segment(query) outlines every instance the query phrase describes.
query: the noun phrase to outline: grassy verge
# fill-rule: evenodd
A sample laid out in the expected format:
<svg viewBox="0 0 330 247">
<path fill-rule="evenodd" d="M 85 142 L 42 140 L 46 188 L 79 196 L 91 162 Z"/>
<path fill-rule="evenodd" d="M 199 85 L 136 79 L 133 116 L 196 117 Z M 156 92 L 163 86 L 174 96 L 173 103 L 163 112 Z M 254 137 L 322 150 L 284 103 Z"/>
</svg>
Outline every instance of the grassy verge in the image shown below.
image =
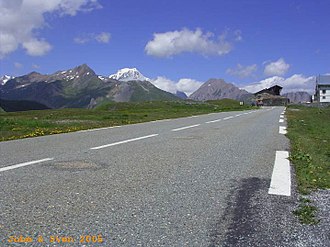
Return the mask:
<svg viewBox="0 0 330 247">
<path fill-rule="evenodd" d="M 316 189 L 330 189 L 330 107 L 319 109 L 320 108 L 297 106 L 290 106 L 287 111 L 288 127 L 288 137 L 291 143 L 291 154 L 290 159 L 294 165 L 297 179 L 298 190 L 301 194 L 305 195 Z M 299 216 L 300 221 L 303 223 L 314 224 L 318 222 L 315 219 L 316 208 L 312 204 L 312 202 L 306 202 L 306 198 L 302 198 L 299 208 L 294 213 Z"/>
<path fill-rule="evenodd" d="M 182 117 L 223 111 L 251 109 L 251 106 L 240 106 L 238 101 L 224 99 L 216 101 L 200 102 L 185 101 L 171 102 L 160 101 L 132 103 L 106 103 L 93 110 L 83 109 L 71 109 L 49 110 L 18 112 L 8 113 L 0 112 L 0 141 L 1 141 L 55 134 L 69 132 L 86 129 L 128 124 L 138 123 L 161 119 Z"/>
</svg>

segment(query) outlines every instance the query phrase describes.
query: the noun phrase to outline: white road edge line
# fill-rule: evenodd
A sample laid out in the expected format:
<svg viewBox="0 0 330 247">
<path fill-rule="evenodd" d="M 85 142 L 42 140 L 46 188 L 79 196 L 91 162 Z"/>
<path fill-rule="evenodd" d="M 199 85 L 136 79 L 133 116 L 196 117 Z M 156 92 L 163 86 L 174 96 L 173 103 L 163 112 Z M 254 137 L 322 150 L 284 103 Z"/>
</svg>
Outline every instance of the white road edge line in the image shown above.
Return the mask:
<svg viewBox="0 0 330 247">
<path fill-rule="evenodd" d="M 39 160 L 38 160 L 22 163 L 18 164 L 5 167 L 1 168 L 0 167 L 0 172 L 6 171 L 22 167 L 31 165 L 44 162 L 54 160 L 54 158 L 47 158 Z"/>
<path fill-rule="evenodd" d="M 171 121 L 171 119 L 159 119 L 161 120 L 157 120 L 149 121 L 152 123 L 158 122 L 162 122 Z"/>
<path fill-rule="evenodd" d="M 215 119 L 217 120 L 213 120 L 211 121 L 205 122 L 206 124 L 211 123 L 219 122 L 223 120 L 221 119 Z"/>
<path fill-rule="evenodd" d="M 112 129 L 115 128 L 119 128 L 123 126 L 112 126 L 110 127 L 105 127 L 101 128 L 91 129 L 83 130 L 79 131 L 79 133 L 90 132 L 102 130 Z"/>
<path fill-rule="evenodd" d="M 158 134 L 151 134 L 153 135 L 149 135 L 136 138 L 125 140 L 109 144 L 104 145 L 91 148 L 89 149 L 93 150 L 96 150 L 109 147 L 122 144 L 131 142 L 140 140 L 153 137 L 160 135 Z"/>
<path fill-rule="evenodd" d="M 173 131 L 175 131 L 173 132 L 183 130 L 196 127 L 200 126 L 200 124 L 196 124 L 196 125 L 187 126 L 175 129 L 170 130 Z"/>
<path fill-rule="evenodd" d="M 279 126 L 279 134 L 285 134 L 283 135 L 287 134 L 287 130 L 285 126 Z"/>
<path fill-rule="evenodd" d="M 276 155 L 275 160 L 272 176 L 269 191 L 268 189 L 268 194 L 291 196 L 291 182 L 290 163 L 288 159 L 289 157 L 289 152 L 285 151 L 276 151 Z"/>
</svg>

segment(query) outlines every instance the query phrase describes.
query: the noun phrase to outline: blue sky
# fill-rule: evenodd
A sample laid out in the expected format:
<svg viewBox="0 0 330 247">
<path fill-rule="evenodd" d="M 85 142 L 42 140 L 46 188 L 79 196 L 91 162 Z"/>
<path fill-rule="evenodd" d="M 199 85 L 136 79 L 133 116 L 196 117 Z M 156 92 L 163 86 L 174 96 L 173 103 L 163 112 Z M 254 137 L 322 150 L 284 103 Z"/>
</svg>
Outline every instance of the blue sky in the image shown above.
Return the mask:
<svg viewBox="0 0 330 247">
<path fill-rule="evenodd" d="M 0 75 L 7 74 L 16 76 L 25 74 L 35 70 L 41 73 L 49 73 L 74 67 L 85 62 L 98 74 L 109 75 L 124 67 L 136 67 L 146 76 L 153 79 L 154 84 L 167 91 L 182 90 L 189 94 L 209 78 L 222 78 L 229 82 L 252 91 L 277 83 L 282 85 L 287 91 L 300 90 L 311 91 L 313 87 L 314 75 L 330 73 L 330 0 L 273 0 L 242 0 L 232 1 L 210 0 L 73 0 L 0 0 Z"/>
</svg>

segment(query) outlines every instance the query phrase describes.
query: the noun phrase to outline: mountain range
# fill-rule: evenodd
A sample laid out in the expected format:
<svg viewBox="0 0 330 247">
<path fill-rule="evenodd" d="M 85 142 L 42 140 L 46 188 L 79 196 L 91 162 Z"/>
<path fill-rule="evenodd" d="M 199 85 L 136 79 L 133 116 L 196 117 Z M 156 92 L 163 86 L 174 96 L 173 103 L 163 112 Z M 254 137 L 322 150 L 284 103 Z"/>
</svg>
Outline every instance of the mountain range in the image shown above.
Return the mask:
<svg viewBox="0 0 330 247">
<path fill-rule="evenodd" d="M 19 101 L 30 102 L 22 105 L 34 106 L 38 109 L 45 108 L 91 108 L 108 101 L 122 102 L 137 101 L 170 100 L 178 100 L 187 99 L 188 96 L 183 92 L 178 91 L 174 94 L 165 91 L 158 88 L 152 84 L 152 80 L 146 77 L 135 68 L 125 68 L 120 70 L 116 73 L 108 76 L 97 75 L 87 64 L 82 64 L 72 69 L 60 71 L 47 75 L 41 74 L 37 72 L 32 72 L 26 75 L 15 77 L 7 75 L 0 77 L 0 107 L 4 108 L 9 106 L 10 109 L 21 109 L 18 105 Z M 243 101 L 250 103 L 254 95 L 244 90 L 240 89 L 234 85 L 226 82 L 222 79 L 209 79 L 198 89 L 188 97 L 188 99 L 199 101 L 211 100 L 227 98 Z M 302 94 L 297 95 L 291 93 L 286 96 L 293 102 L 309 101 L 310 95 Z M 10 107 L 10 104 L 15 104 L 15 107 Z"/>
<path fill-rule="evenodd" d="M 105 101 L 122 101 L 163 100 L 179 100 L 178 97 L 168 92 L 166 92 L 156 87 L 150 82 L 145 79 L 139 72 L 135 71 L 129 75 L 123 75 L 116 77 L 113 76 L 107 77 L 97 75 L 88 65 L 84 64 L 69 70 L 59 71 L 49 75 L 44 75 L 36 72 L 32 72 L 26 75 L 13 78 L 4 77 L 5 80 L 0 81 L 0 98 L 4 100 L 25 100 L 39 103 L 44 105 L 49 108 L 91 108 Z"/>
</svg>

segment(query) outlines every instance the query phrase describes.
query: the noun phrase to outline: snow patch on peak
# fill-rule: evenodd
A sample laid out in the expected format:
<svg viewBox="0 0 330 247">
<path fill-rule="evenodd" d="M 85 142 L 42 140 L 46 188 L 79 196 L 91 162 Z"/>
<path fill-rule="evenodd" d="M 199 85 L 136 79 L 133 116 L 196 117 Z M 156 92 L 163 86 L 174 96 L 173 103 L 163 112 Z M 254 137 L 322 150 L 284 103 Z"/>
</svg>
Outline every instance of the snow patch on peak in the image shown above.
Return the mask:
<svg viewBox="0 0 330 247">
<path fill-rule="evenodd" d="M 98 75 L 98 78 L 103 81 L 107 81 L 109 79 L 101 75 Z"/>
<path fill-rule="evenodd" d="M 2 75 L 4 76 L 0 77 L 0 85 L 5 85 L 7 82 L 8 81 L 15 78 L 16 77 L 14 77 L 7 75 Z"/>
<path fill-rule="evenodd" d="M 141 74 L 136 68 L 125 68 L 118 70 L 116 74 L 113 74 L 108 77 L 111 79 L 122 81 L 131 81 L 135 80 L 142 81 L 150 80 L 150 79 Z"/>
</svg>

